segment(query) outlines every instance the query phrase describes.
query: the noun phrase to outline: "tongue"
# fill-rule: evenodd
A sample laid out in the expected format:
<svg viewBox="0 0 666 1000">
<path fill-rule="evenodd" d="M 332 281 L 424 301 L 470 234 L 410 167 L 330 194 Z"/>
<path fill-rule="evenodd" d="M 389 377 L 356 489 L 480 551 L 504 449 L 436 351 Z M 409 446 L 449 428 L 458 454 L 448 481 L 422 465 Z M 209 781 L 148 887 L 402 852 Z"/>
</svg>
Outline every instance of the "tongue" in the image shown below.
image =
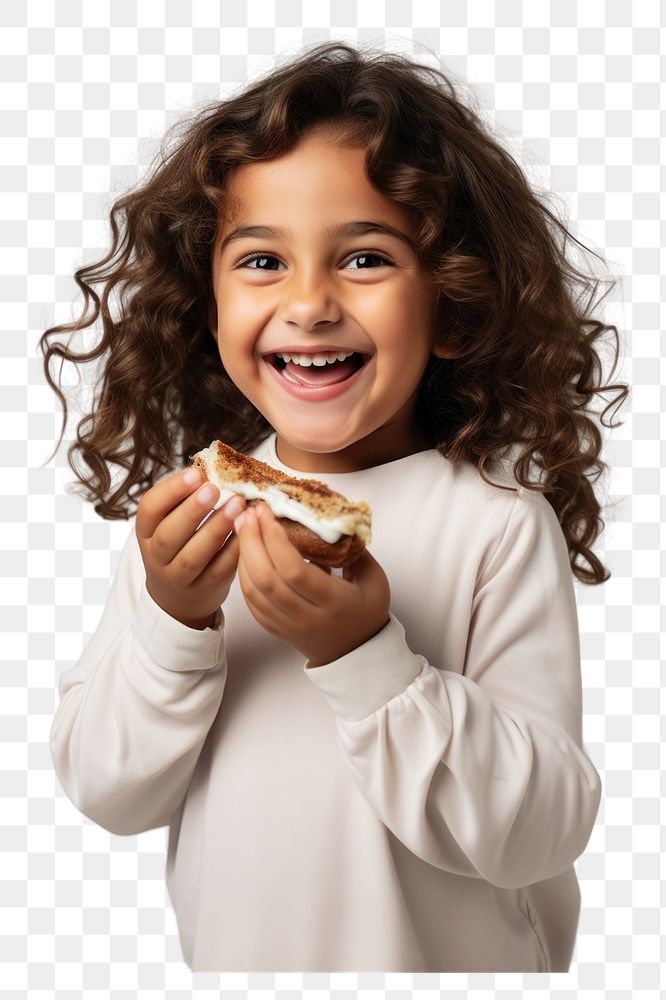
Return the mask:
<svg viewBox="0 0 666 1000">
<path fill-rule="evenodd" d="M 357 370 L 357 366 L 352 356 L 344 361 L 322 366 L 313 365 L 306 367 L 289 362 L 282 371 L 282 375 L 290 381 L 303 386 L 312 387 L 322 387 L 338 383 L 347 379 Z"/>
</svg>

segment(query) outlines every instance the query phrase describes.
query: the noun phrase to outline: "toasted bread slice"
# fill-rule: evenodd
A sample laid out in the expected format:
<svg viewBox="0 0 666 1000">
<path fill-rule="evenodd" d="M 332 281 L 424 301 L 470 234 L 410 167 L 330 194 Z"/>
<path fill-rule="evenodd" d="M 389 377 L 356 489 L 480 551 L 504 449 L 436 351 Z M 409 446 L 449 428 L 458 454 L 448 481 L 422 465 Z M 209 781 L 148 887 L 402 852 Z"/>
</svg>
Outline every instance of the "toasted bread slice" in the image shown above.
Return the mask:
<svg viewBox="0 0 666 1000">
<path fill-rule="evenodd" d="M 223 491 L 232 492 L 244 497 L 249 504 L 265 501 L 285 528 L 290 539 L 305 558 L 322 565 L 337 567 L 349 565 L 361 555 L 371 538 L 371 510 L 366 502 L 354 503 L 317 480 L 292 477 L 256 459 L 243 455 L 217 439 L 207 448 L 193 456 L 192 464 L 200 469 L 207 479 Z"/>
</svg>

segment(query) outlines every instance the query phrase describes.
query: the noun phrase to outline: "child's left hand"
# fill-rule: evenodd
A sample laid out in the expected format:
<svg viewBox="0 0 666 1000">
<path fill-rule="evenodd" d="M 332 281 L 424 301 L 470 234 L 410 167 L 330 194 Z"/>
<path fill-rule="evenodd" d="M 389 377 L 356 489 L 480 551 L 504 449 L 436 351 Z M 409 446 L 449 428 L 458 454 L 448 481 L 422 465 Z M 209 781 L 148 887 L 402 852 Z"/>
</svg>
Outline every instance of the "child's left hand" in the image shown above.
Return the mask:
<svg viewBox="0 0 666 1000">
<path fill-rule="evenodd" d="M 366 551 L 353 565 L 343 570 L 343 578 L 333 576 L 324 568 L 306 561 L 289 540 L 286 533 L 266 504 L 260 503 L 242 513 L 234 524 L 240 545 L 238 577 L 248 608 L 257 621 L 269 632 L 290 644 L 308 658 L 308 668 L 329 663 L 356 648 L 379 632 L 389 621 L 390 590 L 387 578 L 379 563 Z"/>
</svg>

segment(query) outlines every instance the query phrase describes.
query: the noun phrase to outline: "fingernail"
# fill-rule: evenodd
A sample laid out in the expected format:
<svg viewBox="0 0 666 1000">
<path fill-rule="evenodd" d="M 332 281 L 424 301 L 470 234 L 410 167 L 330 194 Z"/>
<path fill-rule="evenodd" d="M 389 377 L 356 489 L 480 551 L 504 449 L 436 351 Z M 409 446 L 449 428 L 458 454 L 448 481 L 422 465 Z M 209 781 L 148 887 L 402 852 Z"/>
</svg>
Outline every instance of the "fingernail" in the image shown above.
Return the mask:
<svg viewBox="0 0 666 1000">
<path fill-rule="evenodd" d="M 244 512 L 234 519 L 234 530 L 237 534 L 244 522 L 246 518 L 246 513 Z"/>
<path fill-rule="evenodd" d="M 224 513 L 227 518 L 232 521 L 246 508 L 245 500 L 239 496 L 233 495 L 224 506 Z"/>
<path fill-rule="evenodd" d="M 205 485 L 207 486 L 202 487 L 197 494 L 197 499 L 203 506 L 208 504 L 212 501 L 214 494 L 214 489 L 209 485 Z"/>
<path fill-rule="evenodd" d="M 189 468 L 183 475 L 183 480 L 185 484 L 189 485 L 193 485 L 201 480 L 201 473 L 195 468 Z"/>
</svg>

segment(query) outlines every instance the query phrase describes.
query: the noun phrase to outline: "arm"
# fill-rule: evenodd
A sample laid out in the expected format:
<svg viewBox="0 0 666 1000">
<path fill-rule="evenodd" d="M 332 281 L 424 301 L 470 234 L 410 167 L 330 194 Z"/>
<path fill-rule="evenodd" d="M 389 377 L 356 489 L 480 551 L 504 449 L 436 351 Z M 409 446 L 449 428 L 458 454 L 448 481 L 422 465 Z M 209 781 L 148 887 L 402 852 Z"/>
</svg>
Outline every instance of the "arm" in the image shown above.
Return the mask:
<svg viewBox="0 0 666 1000">
<path fill-rule="evenodd" d="M 502 888 L 521 887 L 559 874 L 584 851 L 597 815 L 601 792 L 600 778 L 584 751 L 581 736 L 581 686 L 576 608 L 566 545 L 554 512 L 544 497 L 520 489 L 503 536 L 475 591 L 463 675 L 435 667 L 407 647 L 403 626 L 395 619 L 364 645 L 333 662 L 305 672 L 336 712 L 340 747 L 357 786 L 386 826 L 415 854 L 436 867 L 462 875 L 482 878 Z"/>
<path fill-rule="evenodd" d="M 135 527 L 122 552 L 119 567 L 98 629 L 75 667 L 60 678 L 60 701 L 52 727 L 50 742 L 56 770 L 65 790 L 78 809 L 100 825 L 118 834 L 131 834 L 167 824 L 183 800 L 206 737 L 220 704 L 226 680 L 221 609 L 236 571 L 239 548 L 231 526 L 244 502 L 233 498 L 218 510 L 212 510 L 220 490 L 203 487 L 200 473 L 190 469 L 167 476 L 146 492 L 138 504 Z"/>
<path fill-rule="evenodd" d="M 121 552 L 119 564 L 100 623 L 76 665 L 61 675 L 59 682 L 59 702 L 51 728 L 50 743 L 56 773 L 68 797 L 80 811 L 106 829 L 119 834 L 131 834 L 166 825 L 184 797 L 207 734 L 219 708 L 226 680 L 221 609 L 216 616 L 215 629 L 196 630 L 176 621 L 152 600 L 145 587 L 145 573 L 134 529 Z"/>
</svg>

